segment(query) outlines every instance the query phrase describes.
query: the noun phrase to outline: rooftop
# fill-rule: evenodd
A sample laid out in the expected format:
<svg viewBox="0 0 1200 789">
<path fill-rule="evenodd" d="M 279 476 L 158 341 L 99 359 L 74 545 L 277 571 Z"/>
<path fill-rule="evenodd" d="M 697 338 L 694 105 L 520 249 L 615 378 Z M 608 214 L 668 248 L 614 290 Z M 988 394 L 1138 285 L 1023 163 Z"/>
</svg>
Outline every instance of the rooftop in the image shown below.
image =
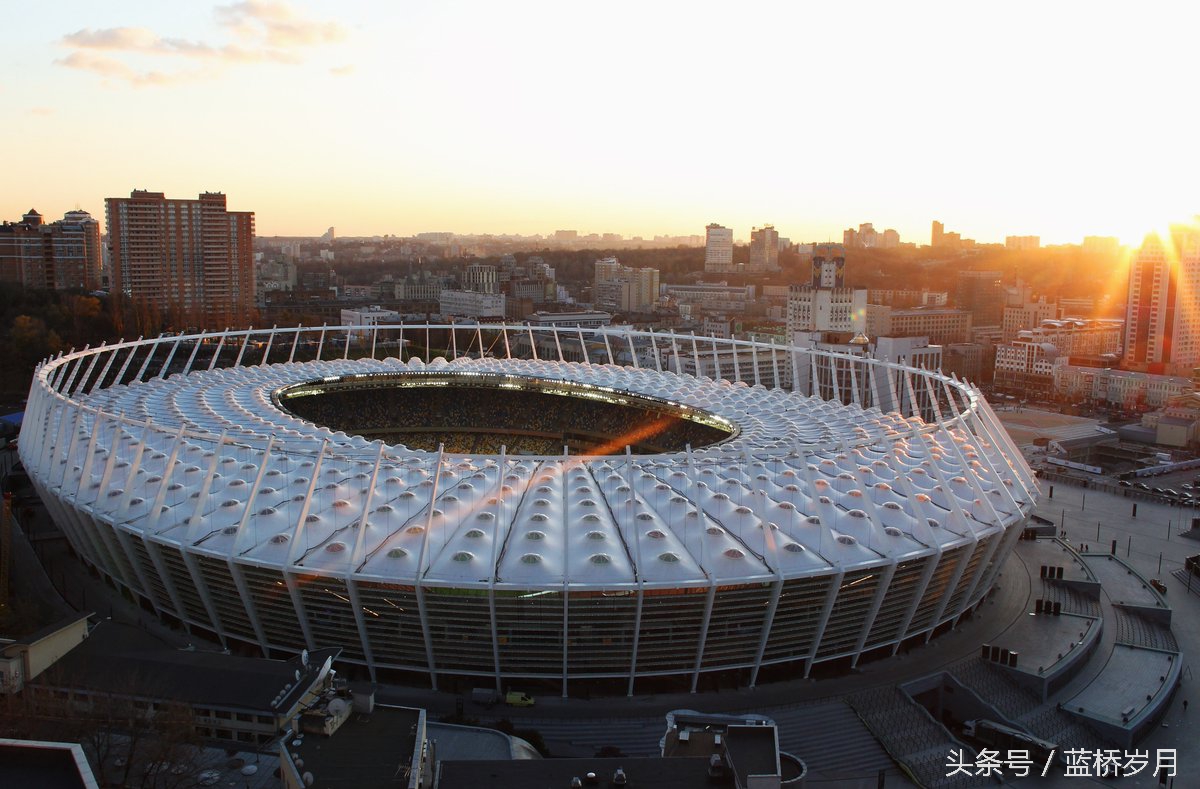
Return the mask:
<svg viewBox="0 0 1200 789">
<path fill-rule="evenodd" d="M 149 698 L 166 699 L 217 708 L 263 711 L 272 709 L 287 710 L 318 680 L 325 662 L 337 656 L 341 649 L 317 650 L 310 655 L 306 669 L 298 657 L 287 661 L 237 657 L 217 652 L 189 651 L 170 648 L 144 630 L 117 622 L 105 621 L 93 629 L 91 635 L 59 661 L 51 672 L 40 679 L 39 683 L 91 690 L 111 691 Z M 273 707 L 273 702 L 282 691 L 283 699 Z"/>
<path fill-rule="evenodd" d="M 73 743 L 64 743 L 23 740 L 0 739 L 0 786 L 11 787 L 25 787 L 36 786 L 40 789 L 96 789 L 98 785 L 80 745 Z"/>
<path fill-rule="evenodd" d="M 425 713 L 420 709 L 395 707 L 375 707 L 371 713 L 353 713 L 331 738 L 310 734 L 291 741 L 287 746 L 301 773 L 311 773 L 314 778 L 312 789 L 364 787 L 407 787 L 417 734 Z"/>
</svg>

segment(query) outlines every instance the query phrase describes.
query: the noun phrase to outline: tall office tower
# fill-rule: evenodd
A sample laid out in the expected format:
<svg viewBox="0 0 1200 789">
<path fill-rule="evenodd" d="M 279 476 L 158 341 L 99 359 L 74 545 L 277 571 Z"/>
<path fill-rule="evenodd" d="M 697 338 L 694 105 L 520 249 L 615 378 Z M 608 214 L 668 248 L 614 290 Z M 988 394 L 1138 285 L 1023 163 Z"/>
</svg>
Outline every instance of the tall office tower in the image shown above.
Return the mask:
<svg viewBox="0 0 1200 789">
<path fill-rule="evenodd" d="M 766 273 L 778 271 L 779 236 L 776 230 L 770 224 L 760 228 L 752 228 L 749 261 L 746 268 L 747 273 Z"/>
<path fill-rule="evenodd" d="M 93 290 L 100 287 L 102 258 L 99 224 L 84 210 L 69 211 L 62 220 L 46 223 L 36 210 L 30 209 L 19 222 L 0 224 L 0 281 L 14 282 L 30 288 L 66 290 Z"/>
<path fill-rule="evenodd" d="M 1165 239 L 1153 235 L 1146 238 L 1130 266 L 1126 319 L 1123 366 L 1127 369 L 1170 374 L 1188 373 L 1200 364 L 1200 227 L 1171 227 L 1171 238 Z"/>
<path fill-rule="evenodd" d="M 944 225 L 941 221 L 934 220 L 932 223 L 931 242 L 931 246 L 936 247 L 944 246 Z"/>
<path fill-rule="evenodd" d="M 843 231 L 843 246 L 847 248 L 855 248 L 859 246 L 858 231 L 853 228 L 849 228 Z"/>
<path fill-rule="evenodd" d="M 866 328 L 867 290 L 846 287 L 844 274 L 845 254 L 842 244 L 815 244 L 810 281 L 803 284 L 789 286 L 787 309 L 787 330 L 789 338 L 795 338 L 797 332 L 863 332 Z"/>
<path fill-rule="evenodd" d="M 733 256 L 733 230 L 711 222 L 706 228 L 705 272 L 714 273 L 730 273 L 734 271 Z"/>
<path fill-rule="evenodd" d="M 859 226 L 858 235 L 859 244 L 863 247 L 870 248 L 878 247 L 878 240 L 879 234 L 874 228 L 872 223 L 864 223 Z"/>
<path fill-rule="evenodd" d="M 106 203 L 109 254 L 112 268 L 112 290 L 126 295 L 137 309 L 146 309 L 163 323 L 180 329 L 193 327 L 217 329 L 248 324 L 254 305 L 254 213 L 227 211 L 224 193 L 203 193 L 196 199 L 167 199 L 163 193 L 136 190 L 127 198 L 107 198 Z"/>
<path fill-rule="evenodd" d="M 495 266 L 479 264 L 472 264 L 467 266 L 464 274 L 463 283 L 465 290 L 483 293 L 498 293 L 497 271 Z"/>
<path fill-rule="evenodd" d="M 886 229 L 880 236 L 879 246 L 884 249 L 891 249 L 898 248 L 900 244 L 900 237 L 898 231 L 891 229 Z"/>
<path fill-rule="evenodd" d="M 957 281 L 956 306 L 960 309 L 971 313 L 973 325 L 977 327 L 992 326 L 1000 327 L 1003 322 L 1003 313 L 1007 295 L 1001 279 L 1001 271 L 959 271 Z"/>
</svg>

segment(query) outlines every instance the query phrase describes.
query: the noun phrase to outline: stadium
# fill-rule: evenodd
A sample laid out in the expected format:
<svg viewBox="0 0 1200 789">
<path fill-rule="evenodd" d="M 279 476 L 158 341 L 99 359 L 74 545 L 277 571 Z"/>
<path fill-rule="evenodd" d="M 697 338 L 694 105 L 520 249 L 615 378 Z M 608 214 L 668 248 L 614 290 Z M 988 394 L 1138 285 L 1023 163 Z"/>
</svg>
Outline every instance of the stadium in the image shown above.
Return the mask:
<svg viewBox="0 0 1200 789">
<path fill-rule="evenodd" d="M 949 628 L 980 605 L 1039 495 L 1031 473 L 975 387 L 940 373 L 856 357 L 773 344 L 607 327 L 421 326 L 251 330 L 139 340 L 63 354 L 38 366 L 19 443 L 23 463 L 49 511 L 85 561 L 159 617 L 237 649 L 273 655 L 334 645 L 371 676 L 406 677 L 428 684 L 542 682 L 563 688 L 606 685 L 630 693 L 665 685 L 695 689 L 706 673 L 730 672 L 740 684 L 811 674 L 814 666 L 850 665 Z"/>
</svg>

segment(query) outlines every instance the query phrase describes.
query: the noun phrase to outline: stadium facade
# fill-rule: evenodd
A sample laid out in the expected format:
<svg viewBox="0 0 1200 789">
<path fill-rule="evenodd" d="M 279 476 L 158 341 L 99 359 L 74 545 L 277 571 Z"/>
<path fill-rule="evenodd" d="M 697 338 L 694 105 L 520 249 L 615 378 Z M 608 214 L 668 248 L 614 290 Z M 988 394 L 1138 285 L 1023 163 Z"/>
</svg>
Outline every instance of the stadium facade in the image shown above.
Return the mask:
<svg viewBox="0 0 1200 789">
<path fill-rule="evenodd" d="M 975 386 L 939 373 L 855 357 L 768 344 L 629 330 L 487 325 L 479 327 L 376 327 L 369 337 L 353 327 L 228 332 L 123 343 L 59 355 L 36 370 L 19 444 L 24 466 L 52 515 L 83 559 L 165 619 L 269 653 L 340 645 L 343 657 L 370 668 L 419 672 L 436 688 L 441 676 L 473 676 L 498 686 L 520 677 L 569 683 L 594 679 L 627 683 L 658 676 L 696 685 L 704 672 L 739 670 L 753 686 L 765 666 L 807 676 L 814 664 L 889 649 L 953 623 L 981 603 L 1039 495 L 1033 476 Z M 615 406 L 632 400 L 719 431 L 708 444 L 658 451 L 617 434 L 604 450 L 526 454 L 418 450 L 320 426 L 289 411 L 287 399 L 352 385 L 404 381 L 466 387 L 489 376 L 528 393 L 530 413 L 547 411 L 547 397 L 586 397 Z M 378 348 L 421 343 L 439 335 L 452 350 L 376 359 Z M 705 358 L 748 361 L 717 380 L 673 371 L 702 369 Z"/>
</svg>

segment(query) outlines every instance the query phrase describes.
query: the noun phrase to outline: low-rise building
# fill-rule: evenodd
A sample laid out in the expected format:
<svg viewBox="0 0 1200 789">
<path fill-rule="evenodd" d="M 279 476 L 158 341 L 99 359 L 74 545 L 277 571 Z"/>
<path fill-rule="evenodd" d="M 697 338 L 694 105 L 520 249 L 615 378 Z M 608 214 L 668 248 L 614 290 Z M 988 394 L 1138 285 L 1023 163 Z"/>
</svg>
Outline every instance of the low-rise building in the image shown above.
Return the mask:
<svg viewBox="0 0 1200 789">
<path fill-rule="evenodd" d="M 1169 376 L 1107 368 L 1085 367 L 1068 363 L 1061 358 L 1053 368 L 1054 390 L 1056 395 L 1068 400 L 1120 408 L 1131 411 L 1143 411 L 1164 406 L 1173 398 L 1193 391 L 1191 379 L 1177 376 Z"/>
<path fill-rule="evenodd" d="M 442 290 L 439 295 L 439 311 L 443 316 L 485 319 L 503 319 L 505 315 L 505 294 L 455 290 Z"/>
<path fill-rule="evenodd" d="M 88 614 L 82 614 L 62 620 L 42 628 L 32 633 L 17 637 L 0 637 L 0 695 L 17 693 L 81 643 L 88 635 Z"/>
</svg>

